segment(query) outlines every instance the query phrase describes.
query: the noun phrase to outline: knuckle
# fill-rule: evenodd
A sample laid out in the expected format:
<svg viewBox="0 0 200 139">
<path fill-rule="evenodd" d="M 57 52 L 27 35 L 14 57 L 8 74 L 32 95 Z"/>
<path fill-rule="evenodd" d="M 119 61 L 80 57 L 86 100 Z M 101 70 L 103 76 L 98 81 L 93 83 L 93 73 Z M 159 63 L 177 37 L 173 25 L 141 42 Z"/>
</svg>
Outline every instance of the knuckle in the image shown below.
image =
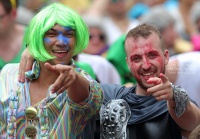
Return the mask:
<svg viewBox="0 0 200 139">
<path fill-rule="evenodd" d="M 167 87 L 171 87 L 171 86 L 170 82 L 167 82 L 166 85 Z"/>
</svg>

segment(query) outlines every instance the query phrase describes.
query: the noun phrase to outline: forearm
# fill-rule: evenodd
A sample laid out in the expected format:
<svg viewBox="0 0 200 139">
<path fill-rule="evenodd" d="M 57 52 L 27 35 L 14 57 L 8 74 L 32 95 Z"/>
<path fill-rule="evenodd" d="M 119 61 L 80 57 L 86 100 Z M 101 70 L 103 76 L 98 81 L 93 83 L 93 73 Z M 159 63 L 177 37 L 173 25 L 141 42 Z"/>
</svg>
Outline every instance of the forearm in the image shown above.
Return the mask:
<svg viewBox="0 0 200 139">
<path fill-rule="evenodd" d="M 76 79 L 72 85 L 67 89 L 68 95 L 71 100 L 75 102 L 81 102 L 85 100 L 89 95 L 89 88 L 90 90 L 89 85 L 90 87 L 89 81 L 87 81 L 87 79 L 79 74 L 76 74 Z"/>
<path fill-rule="evenodd" d="M 186 108 L 185 112 L 179 117 L 177 118 L 175 113 L 175 109 L 172 107 L 175 107 L 175 102 L 174 104 L 168 100 L 168 109 L 170 114 L 174 120 L 179 126 L 181 128 L 187 131 L 192 131 L 196 126 L 200 124 L 200 111 L 196 105 L 195 105 L 191 102 L 189 102 L 187 107 Z"/>
<path fill-rule="evenodd" d="M 197 33 L 197 30 L 195 26 L 190 20 L 190 16 L 189 15 L 191 7 L 188 7 L 182 4 L 180 7 L 180 11 L 182 15 L 184 24 L 185 25 L 185 29 L 186 31 L 190 37 Z"/>
</svg>

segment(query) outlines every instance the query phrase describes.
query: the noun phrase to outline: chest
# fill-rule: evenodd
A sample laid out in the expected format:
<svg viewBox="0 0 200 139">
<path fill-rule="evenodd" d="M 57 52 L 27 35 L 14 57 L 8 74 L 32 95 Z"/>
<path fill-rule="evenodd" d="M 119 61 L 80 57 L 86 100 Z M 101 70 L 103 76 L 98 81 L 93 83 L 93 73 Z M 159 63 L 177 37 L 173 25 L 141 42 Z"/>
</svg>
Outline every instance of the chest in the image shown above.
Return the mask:
<svg viewBox="0 0 200 139">
<path fill-rule="evenodd" d="M 33 106 L 38 103 L 42 101 L 44 99 L 45 99 L 48 92 L 48 87 L 44 87 L 43 89 L 43 87 L 39 87 L 37 84 L 33 83 L 30 84 L 29 96 L 31 105 Z"/>
<path fill-rule="evenodd" d="M 157 117 L 146 122 L 137 124 L 129 125 L 127 127 L 128 130 L 127 134 L 129 134 L 129 138 L 132 139 L 182 139 L 181 133 L 178 126 L 177 125 L 172 119 L 169 113 L 167 112 Z"/>
<path fill-rule="evenodd" d="M 11 94 L 10 98 L 6 101 L 4 106 L 6 107 L 5 111 L 8 115 L 4 117 L 5 123 L 3 123 L 3 125 L 7 125 L 7 127 L 3 127 L 3 130 L 6 129 L 5 132 L 6 134 L 3 132 L 3 136 L 16 134 L 16 138 L 26 137 L 26 133 L 25 132 L 26 128 L 28 125 L 32 125 L 36 128 L 37 134 L 37 138 L 47 137 L 49 135 L 50 129 L 52 129 L 54 125 L 59 118 L 58 118 L 63 109 L 64 105 L 61 105 L 64 103 L 59 103 L 59 99 L 60 101 L 61 99 L 54 98 L 50 99 L 47 101 L 46 97 L 40 102 L 36 105 L 33 107 L 35 108 L 37 112 L 36 117 L 32 120 L 27 120 L 26 115 L 26 109 L 28 109 L 31 105 L 30 95 L 27 91 L 22 91 L 22 92 Z M 65 99 L 64 101 L 63 98 L 61 102 L 65 103 Z M 12 129 L 15 128 L 15 130 Z"/>
</svg>

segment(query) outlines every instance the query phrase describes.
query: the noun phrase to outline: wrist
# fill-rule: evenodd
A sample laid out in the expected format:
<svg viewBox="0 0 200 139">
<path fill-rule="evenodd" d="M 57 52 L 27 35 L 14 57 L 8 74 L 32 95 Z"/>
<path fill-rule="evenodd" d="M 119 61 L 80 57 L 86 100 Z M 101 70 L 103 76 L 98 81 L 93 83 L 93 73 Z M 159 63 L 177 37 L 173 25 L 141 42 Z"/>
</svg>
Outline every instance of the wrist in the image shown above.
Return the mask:
<svg viewBox="0 0 200 139">
<path fill-rule="evenodd" d="M 185 111 L 189 101 L 189 98 L 185 90 L 179 86 L 176 86 L 172 85 L 173 92 L 174 104 L 174 105 L 169 105 L 173 103 L 173 101 L 168 100 L 168 105 L 173 106 L 175 105 L 175 108 L 176 117 L 180 117 Z"/>
<path fill-rule="evenodd" d="M 174 99 L 171 99 L 167 101 L 168 105 L 169 106 L 174 109 L 175 109 L 176 106 L 175 101 Z"/>
</svg>

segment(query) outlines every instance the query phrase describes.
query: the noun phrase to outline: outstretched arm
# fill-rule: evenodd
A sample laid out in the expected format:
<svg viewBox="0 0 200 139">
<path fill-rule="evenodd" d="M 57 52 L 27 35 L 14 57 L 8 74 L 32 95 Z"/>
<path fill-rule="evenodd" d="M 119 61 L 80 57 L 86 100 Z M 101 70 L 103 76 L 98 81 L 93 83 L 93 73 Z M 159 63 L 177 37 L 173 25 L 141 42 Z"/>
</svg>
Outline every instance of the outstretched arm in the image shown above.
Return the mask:
<svg viewBox="0 0 200 139">
<path fill-rule="evenodd" d="M 148 83 L 153 84 L 151 83 L 155 84 L 155 86 L 148 89 L 147 92 L 153 95 L 158 100 L 167 100 L 168 110 L 170 114 L 176 123 L 183 129 L 187 131 L 192 131 L 196 126 L 200 124 L 200 111 L 196 105 L 189 101 L 187 106 L 183 114 L 179 117 L 176 116 L 175 110 L 176 104 L 174 98 L 174 93 L 171 85 L 168 79 L 165 75 L 161 73 L 160 76 L 160 78 L 154 77 L 156 78 L 150 78 L 148 81 Z"/>
<path fill-rule="evenodd" d="M 77 73 L 71 66 L 58 64 L 56 65 L 50 65 L 49 63 L 45 63 L 46 68 L 53 72 L 51 73 L 57 74 L 59 75 L 57 79 L 54 83 L 51 89 L 51 91 L 52 93 L 57 92 L 58 95 L 66 90 L 70 99 L 75 102 L 79 102 L 83 101 L 89 96 L 89 92 L 90 86 L 89 81 L 84 77 Z"/>
</svg>

